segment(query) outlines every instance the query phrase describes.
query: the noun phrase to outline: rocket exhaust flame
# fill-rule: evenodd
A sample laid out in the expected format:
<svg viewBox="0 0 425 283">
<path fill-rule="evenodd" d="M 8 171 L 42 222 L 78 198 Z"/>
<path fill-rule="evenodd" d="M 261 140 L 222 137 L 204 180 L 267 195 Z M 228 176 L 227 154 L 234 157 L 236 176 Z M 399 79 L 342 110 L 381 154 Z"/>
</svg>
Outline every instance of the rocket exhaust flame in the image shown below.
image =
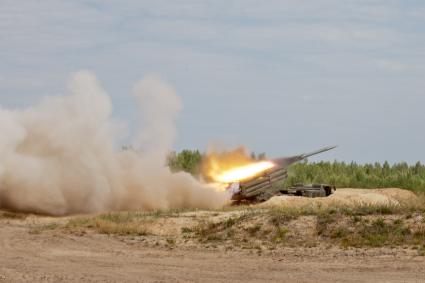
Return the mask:
<svg viewBox="0 0 425 283">
<path fill-rule="evenodd" d="M 255 176 L 275 166 L 275 163 L 271 161 L 265 160 L 260 161 L 250 157 L 245 148 L 240 147 L 230 151 L 217 151 L 216 149 L 212 149 L 206 156 L 203 161 L 202 168 L 203 175 L 207 176 L 209 181 L 219 183 L 231 183 L 245 180 Z"/>
<path fill-rule="evenodd" d="M 234 168 L 224 172 L 214 177 L 215 180 L 222 183 L 230 183 L 235 182 L 242 181 L 255 176 L 275 166 L 275 164 L 269 161 L 261 161 Z"/>
</svg>

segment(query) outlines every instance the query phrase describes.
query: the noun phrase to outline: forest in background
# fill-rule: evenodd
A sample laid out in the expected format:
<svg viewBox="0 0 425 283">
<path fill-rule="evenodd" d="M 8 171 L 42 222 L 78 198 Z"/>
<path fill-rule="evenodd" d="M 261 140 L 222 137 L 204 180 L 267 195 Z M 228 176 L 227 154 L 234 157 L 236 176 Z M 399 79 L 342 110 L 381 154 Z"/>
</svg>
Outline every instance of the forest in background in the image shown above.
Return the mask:
<svg viewBox="0 0 425 283">
<path fill-rule="evenodd" d="M 410 165 L 404 162 L 389 164 L 389 162 L 368 164 L 358 164 L 354 162 L 348 163 L 339 161 L 327 162 L 318 162 L 312 163 L 305 161 L 293 165 L 288 168 L 289 176 L 284 185 L 288 187 L 298 183 L 302 183 L 306 184 L 313 183 L 325 183 L 334 185 L 341 188 L 385 188 L 394 187 L 418 191 L 425 191 L 425 165 L 418 162 L 414 165 Z M 197 177 L 201 174 L 200 169 L 203 157 L 203 154 L 197 150 L 184 150 L 178 153 L 172 153 L 169 158 L 169 165 L 172 171 L 185 171 Z M 260 159 L 264 157 L 261 154 Z M 256 154 L 252 154 L 254 158 Z"/>
</svg>

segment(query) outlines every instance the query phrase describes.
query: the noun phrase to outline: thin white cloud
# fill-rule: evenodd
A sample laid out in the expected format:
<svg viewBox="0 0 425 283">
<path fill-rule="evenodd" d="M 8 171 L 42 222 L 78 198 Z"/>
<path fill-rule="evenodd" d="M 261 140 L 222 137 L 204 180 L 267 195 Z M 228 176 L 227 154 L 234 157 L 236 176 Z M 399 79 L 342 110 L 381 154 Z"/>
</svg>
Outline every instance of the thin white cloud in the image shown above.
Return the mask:
<svg viewBox="0 0 425 283">
<path fill-rule="evenodd" d="M 394 72 L 401 72 L 409 70 L 410 66 L 399 61 L 387 59 L 378 59 L 380 60 L 376 60 L 376 65 L 377 63 L 378 67 L 383 69 L 386 70 Z"/>
</svg>

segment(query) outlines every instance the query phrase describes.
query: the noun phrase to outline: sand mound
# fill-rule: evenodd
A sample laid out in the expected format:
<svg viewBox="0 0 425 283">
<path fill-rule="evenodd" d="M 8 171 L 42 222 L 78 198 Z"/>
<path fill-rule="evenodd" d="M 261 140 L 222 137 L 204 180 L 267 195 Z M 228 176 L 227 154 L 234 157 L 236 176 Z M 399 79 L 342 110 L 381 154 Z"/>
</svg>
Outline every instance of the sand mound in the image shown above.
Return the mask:
<svg viewBox="0 0 425 283">
<path fill-rule="evenodd" d="M 417 196 L 413 192 L 397 188 L 375 189 L 359 189 L 345 188 L 343 189 L 338 189 L 331 196 L 324 198 L 309 198 L 293 196 L 277 196 L 259 205 L 262 206 L 302 206 L 310 204 L 327 205 L 342 205 L 346 206 L 361 205 L 395 205 L 408 203 L 417 200 Z"/>
</svg>

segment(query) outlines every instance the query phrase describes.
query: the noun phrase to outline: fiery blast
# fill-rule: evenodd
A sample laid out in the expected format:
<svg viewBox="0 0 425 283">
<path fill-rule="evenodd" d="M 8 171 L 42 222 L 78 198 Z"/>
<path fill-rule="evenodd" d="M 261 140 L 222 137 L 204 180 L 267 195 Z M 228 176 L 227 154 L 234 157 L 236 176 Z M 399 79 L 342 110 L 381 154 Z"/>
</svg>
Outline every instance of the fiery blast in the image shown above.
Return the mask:
<svg viewBox="0 0 425 283">
<path fill-rule="evenodd" d="M 58 97 L 47 97 L 38 104 L 30 108 L 22 110 L 12 110 L 0 109 L 0 207 L 21 211 L 62 215 L 78 213 L 87 213 L 112 210 L 141 210 L 180 208 L 211 208 L 223 205 L 228 196 L 196 180 L 187 173 L 172 174 L 166 165 L 167 155 L 173 142 L 176 130 L 174 122 L 181 108 L 181 100 L 168 85 L 155 77 L 147 77 L 135 85 L 134 94 L 140 102 L 143 124 L 135 145 L 142 152 L 116 150 L 115 142 L 119 125 L 111 119 L 112 105 L 109 97 L 101 87 L 92 72 L 82 71 L 73 75 L 69 84 L 69 94 Z"/>
<path fill-rule="evenodd" d="M 210 180 L 220 183 L 230 183 L 245 180 L 275 166 L 275 164 L 269 161 L 258 161 L 251 158 L 247 153 L 246 148 L 240 147 L 232 151 L 219 151 L 215 149 L 210 150 L 203 162 L 202 169 L 203 174 Z"/>
</svg>

